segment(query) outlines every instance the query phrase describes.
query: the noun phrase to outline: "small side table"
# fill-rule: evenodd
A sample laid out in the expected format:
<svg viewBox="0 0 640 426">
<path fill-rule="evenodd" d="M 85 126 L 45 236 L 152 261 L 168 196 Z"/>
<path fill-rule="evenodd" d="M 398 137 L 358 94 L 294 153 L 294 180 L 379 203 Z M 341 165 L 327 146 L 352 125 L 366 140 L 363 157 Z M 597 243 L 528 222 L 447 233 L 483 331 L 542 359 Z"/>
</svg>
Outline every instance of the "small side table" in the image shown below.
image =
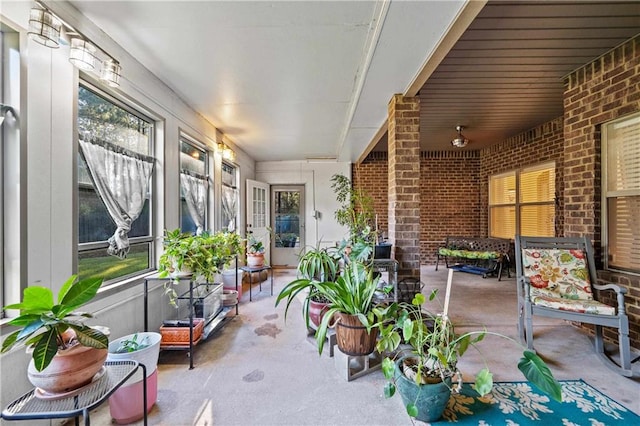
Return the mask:
<svg viewBox="0 0 640 426">
<path fill-rule="evenodd" d="M 7 420 L 26 420 L 64 418 L 75 417 L 75 425 L 79 424 L 79 415 L 83 416 L 85 425 L 90 425 L 89 411 L 94 409 L 103 403 L 141 367 L 143 375 L 143 401 L 144 425 L 147 426 L 147 409 L 146 405 L 147 395 L 146 366 L 132 360 L 125 361 L 107 361 L 104 365 L 106 371 L 102 377 L 80 390 L 77 394 L 64 398 L 52 400 L 39 399 L 35 395 L 35 388 L 11 403 L 1 412 L 1 418 Z"/>
<path fill-rule="evenodd" d="M 250 301 L 252 301 L 252 273 L 256 272 L 269 271 L 270 275 L 271 287 L 271 294 L 273 297 L 273 272 L 272 267 L 267 265 L 262 265 L 264 266 L 257 267 L 241 266 L 240 269 L 245 272 L 249 272 L 249 283 Z M 260 291 L 262 291 L 261 286 L 261 280 L 260 283 Z"/>
</svg>

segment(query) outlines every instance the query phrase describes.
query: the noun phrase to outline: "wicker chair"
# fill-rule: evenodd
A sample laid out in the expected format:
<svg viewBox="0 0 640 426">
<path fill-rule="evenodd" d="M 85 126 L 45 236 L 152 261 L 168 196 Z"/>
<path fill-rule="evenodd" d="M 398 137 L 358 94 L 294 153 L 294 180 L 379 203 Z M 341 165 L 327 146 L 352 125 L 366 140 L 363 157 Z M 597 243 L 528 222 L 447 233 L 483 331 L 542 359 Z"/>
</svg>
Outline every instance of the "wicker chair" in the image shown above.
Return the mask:
<svg viewBox="0 0 640 426">
<path fill-rule="evenodd" d="M 631 367 L 628 318 L 625 312 L 624 297 L 626 289 L 610 283 L 598 286 L 592 246 L 588 238 L 558 238 L 517 236 L 515 243 L 519 319 L 518 328 L 521 340 L 527 344 L 528 348 L 533 350 L 533 315 L 550 317 L 595 325 L 595 346 L 596 352 L 606 365 L 618 373 L 628 377 L 633 375 Z M 619 363 L 615 362 L 605 351 L 602 330 L 604 326 L 618 329 Z M 597 294 L 592 290 L 607 291 L 615 291 L 617 300 L 617 308 L 597 301 Z"/>
</svg>

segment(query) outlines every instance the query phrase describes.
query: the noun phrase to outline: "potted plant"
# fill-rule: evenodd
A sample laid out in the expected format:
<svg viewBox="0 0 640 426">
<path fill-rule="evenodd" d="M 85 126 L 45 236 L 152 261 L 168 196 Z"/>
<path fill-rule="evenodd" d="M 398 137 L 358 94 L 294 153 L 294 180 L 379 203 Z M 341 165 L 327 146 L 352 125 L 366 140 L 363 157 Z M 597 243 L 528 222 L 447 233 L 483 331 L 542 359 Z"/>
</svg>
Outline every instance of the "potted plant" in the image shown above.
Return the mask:
<svg viewBox="0 0 640 426">
<path fill-rule="evenodd" d="M 341 174 L 334 174 L 331 179 L 331 186 L 334 191 L 337 201 L 342 205 L 334 213 L 336 221 L 349 229 L 349 236 L 340 242 L 339 250 L 350 259 L 366 263 L 372 256 L 377 239 L 374 221 L 375 215 L 372 198 L 361 189 L 354 188 L 350 179 Z"/>
<path fill-rule="evenodd" d="M 237 255 L 242 253 L 243 247 L 242 240 L 238 234 L 232 232 L 222 231 L 214 233 L 207 231 L 203 232 L 199 235 L 192 235 L 188 233 L 184 233 L 179 229 L 171 231 L 165 231 L 164 250 L 159 260 L 159 277 L 172 277 L 173 281 L 166 283 L 165 292 L 169 297 L 170 303 L 176 307 L 177 294 L 170 284 L 178 282 L 180 278 L 188 274 L 193 276 L 196 281 L 212 282 L 215 275 L 223 270 Z"/>
<path fill-rule="evenodd" d="M 134 375 L 109 398 L 109 405 L 111 417 L 119 424 L 129 424 L 144 417 L 143 406 L 149 412 L 157 400 L 157 368 L 161 339 L 161 334 L 153 332 L 141 332 L 124 336 L 109 342 L 107 361 L 114 361 L 133 360 L 145 365 L 147 385 L 147 399 L 144 405 L 142 399 L 143 381 L 142 374 Z"/>
<path fill-rule="evenodd" d="M 101 369 L 107 356 L 108 338 L 106 331 L 85 325 L 82 320 L 93 317 L 90 313 L 75 311 L 94 298 L 102 283 L 101 277 L 79 281 L 74 274 L 61 286 L 55 303 L 52 291 L 48 288 L 39 286 L 30 286 L 24 290 L 22 302 L 6 306 L 3 310 L 20 309 L 20 315 L 10 320 L 8 324 L 21 327 L 9 335 L 3 342 L 1 353 L 6 352 L 18 344 L 26 345 L 32 356 L 28 369 L 28 377 L 32 384 L 43 394 L 47 395 L 66 392 L 87 385 Z"/>
<path fill-rule="evenodd" d="M 521 346 L 519 343 L 507 336 L 486 330 L 468 331 L 460 334 L 456 333 L 454 323 L 444 314 L 436 315 L 423 310 L 422 305 L 425 301 L 424 295 L 417 293 L 411 303 L 401 302 L 374 308 L 372 312 L 377 321 L 372 327 L 378 327 L 380 338 L 375 348 L 381 353 L 395 353 L 382 361 L 382 370 L 388 381 L 384 389 L 385 397 L 392 397 L 397 390 L 400 394 L 406 406 L 407 413 L 421 421 L 430 422 L 438 420 L 446 408 L 451 392 L 459 391 L 462 385 L 462 376 L 458 368 L 457 363 L 470 347 L 474 347 L 487 336 L 492 335 L 507 339 Z M 561 401 L 561 386 L 556 380 L 547 366 L 539 356 L 525 348 L 517 366 L 527 379 L 556 400 Z M 486 366 L 475 377 L 475 390 L 482 396 L 488 393 L 493 387 L 492 374 Z M 435 291 L 430 294 L 431 300 L 437 295 Z"/>
<path fill-rule="evenodd" d="M 370 354 L 374 350 L 378 331 L 371 322 L 374 318 L 371 312 L 374 305 L 374 296 L 378 289 L 378 276 L 374 275 L 371 269 L 357 261 L 352 261 L 346 264 L 341 274 L 333 281 L 318 281 L 306 278 L 300 278 L 289 284 L 285 293 L 281 292 L 277 299 L 276 304 L 286 298 L 285 318 L 292 299 L 301 291 L 307 289 L 311 292 L 316 292 L 328 300 L 329 305 L 316 331 L 315 336 L 319 351 L 321 355 L 329 327 L 335 327 L 338 347 L 345 354 L 357 356 Z"/>
<path fill-rule="evenodd" d="M 254 234 L 250 233 L 247 239 L 247 266 L 255 268 L 262 267 L 264 264 L 264 256 L 265 248 L 264 244 L 260 239 L 256 238 Z"/>
<path fill-rule="evenodd" d="M 282 289 L 277 298 L 276 303 L 276 307 L 282 300 L 287 299 L 285 314 L 285 320 L 288 308 L 292 301 L 302 292 L 306 292 L 306 296 L 303 303 L 303 315 L 308 329 L 311 323 L 315 329 L 319 326 L 324 313 L 328 308 L 330 301 L 320 294 L 312 284 L 314 282 L 335 281 L 337 279 L 340 269 L 339 263 L 340 255 L 330 248 L 320 248 L 320 241 L 316 247 L 310 247 L 300 256 L 297 268 L 297 279 L 289 283 Z"/>
</svg>

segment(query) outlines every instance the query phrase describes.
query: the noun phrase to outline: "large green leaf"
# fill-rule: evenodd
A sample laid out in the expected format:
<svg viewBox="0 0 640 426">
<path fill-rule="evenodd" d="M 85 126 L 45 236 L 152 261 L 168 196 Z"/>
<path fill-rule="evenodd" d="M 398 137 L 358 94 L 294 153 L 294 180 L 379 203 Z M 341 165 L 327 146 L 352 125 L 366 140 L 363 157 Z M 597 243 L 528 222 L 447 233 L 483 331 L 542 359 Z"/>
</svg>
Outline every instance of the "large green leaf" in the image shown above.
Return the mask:
<svg viewBox="0 0 640 426">
<path fill-rule="evenodd" d="M 475 389 L 482 397 L 491 391 L 493 386 L 493 376 L 487 368 L 484 368 L 476 375 L 475 380 Z"/>
<path fill-rule="evenodd" d="M 529 350 L 525 350 L 518 364 L 518 368 L 529 381 L 548 394 L 556 401 L 561 402 L 562 400 L 562 391 L 560 383 L 555 379 L 547 366 L 541 358 L 535 353 Z"/>
<path fill-rule="evenodd" d="M 21 341 L 28 337 L 40 329 L 44 325 L 44 321 L 38 316 L 34 321 L 25 326 L 20 330 L 18 335 L 17 340 Z"/>
<path fill-rule="evenodd" d="M 395 369 L 395 365 L 394 361 L 389 358 L 384 358 L 381 366 L 383 373 L 386 379 L 390 380 L 393 378 Z"/>
<path fill-rule="evenodd" d="M 8 336 L 5 339 L 2 344 L 2 348 L 0 352 L 3 353 L 9 350 L 16 343 L 17 337 L 20 332 L 20 330 L 19 330 L 12 333 Z"/>
<path fill-rule="evenodd" d="M 391 382 L 387 382 L 384 387 L 384 395 L 386 398 L 390 398 L 393 396 L 394 396 L 396 390 L 396 386 L 392 383 Z"/>
<path fill-rule="evenodd" d="M 67 280 L 62 286 L 58 293 L 58 301 L 57 299 L 58 304 L 62 303 L 62 301 L 70 289 L 77 279 L 77 275 L 72 275 L 72 276 L 67 279 Z"/>
<path fill-rule="evenodd" d="M 56 339 L 57 335 L 55 329 L 50 329 L 42 334 L 40 339 L 35 346 L 33 352 L 32 356 L 36 370 L 41 371 L 45 369 L 49 364 L 58 351 L 58 347 Z"/>
<path fill-rule="evenodd" d="M 82 345 L 99 349 L 103 349 L 108 347 L 108 337 L 98 330 L 92 328 L 87 326 L 78 326 L 73 324 L 69 326 L 75 331 L 77 339 Z"/>
<path fill-rule="evenodd" d="M 32 286 L 25 289 L 23 293 L 23 301 L 20 303 L 9 305 L 4 308 L 5 310 L 10 309 L 20 309 L 21 314 L 38 314 L 49 311 L 53 305 L 53 294 L 49 288 L 38 286 Z"/>
<path fill-rule="evenodd" d="M 64 305 L 66 307 L 58 314 L 63 315 L 68 314 L 80 306 L 88 302 L 94 298 L 102 284 L 102 278 L 93 278 L 91 279 L 81 280 L 70 286 L 63 297 L 59 302 L 60 305 Z"/>
<path fill-rule="evenodd" d="M 418 414 L 418 409 L 416 405 L 412 403 L 410 403 L 406 405 L 406 409 L 407 413 L 410 417 L 415 418 Z"/>
<path fill-rule="evenodd" d="M 23 327 L 39 319 L 40 319 L 41 315 L 39 314 L 25 314 L 18 317 L 11 319 L 9 322 L 10 325 L 18 326 Z"/>
<path fill-rule="evenodd" d="M 411 338 L 413 334 L 414 325 L 414 321 L 409 318 L 406 318 L 402 325 L 403 337 L 404 341 L 409 341 Z"/>
</svg>

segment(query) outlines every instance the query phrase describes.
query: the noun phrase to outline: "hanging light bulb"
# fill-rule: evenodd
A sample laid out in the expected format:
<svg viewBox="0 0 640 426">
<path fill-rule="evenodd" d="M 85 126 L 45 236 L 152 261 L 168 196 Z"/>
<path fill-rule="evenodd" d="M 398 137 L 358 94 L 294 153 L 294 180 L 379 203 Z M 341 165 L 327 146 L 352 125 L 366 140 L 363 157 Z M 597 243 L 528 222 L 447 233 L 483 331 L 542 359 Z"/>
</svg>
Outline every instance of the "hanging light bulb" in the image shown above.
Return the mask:
<svg viewBox="0 0 640 426">
<path fill-rule="evenodd" d="M 47 47 L 54 48 L 58 48 L 61 28 L 62 24 L 60 20 L 47 10 L 34 7 L 30 10 L 29 27 L 28 35 L 34 41 Z"/>
<path fill-rule="evenodd" d="M 118 87 L 121 75 L 121 68 L 120 63 L 110 58 L 102 62 L 101 80 L 111 87 Z"/>
<path fill-rule="evenodd" d="M 87 71 L 95 71 L 96 51 L 96 47 L 89 42 L 80 38 L 71 38 L 71 44 L 69 61 L 78 68 Z"/>
</svg>

